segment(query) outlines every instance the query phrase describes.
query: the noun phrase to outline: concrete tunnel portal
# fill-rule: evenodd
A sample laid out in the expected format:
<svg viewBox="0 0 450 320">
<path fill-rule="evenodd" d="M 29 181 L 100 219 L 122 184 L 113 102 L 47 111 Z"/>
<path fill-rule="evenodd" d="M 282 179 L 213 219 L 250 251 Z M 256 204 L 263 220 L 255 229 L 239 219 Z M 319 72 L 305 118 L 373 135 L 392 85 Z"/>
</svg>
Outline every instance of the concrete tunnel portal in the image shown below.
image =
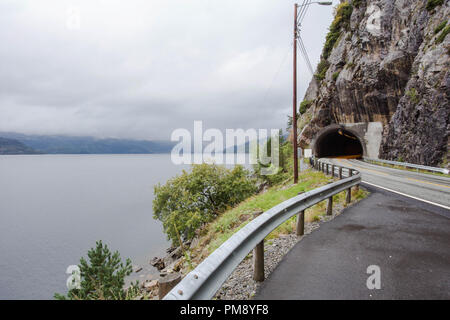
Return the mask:
<svg viewBox="0 0 450 320">
<path fill-rule="evenodd" d="M 361 158 L 364 154 L 364 148 L 359 137 L 357 135 L 350 131 L 341 127 L 335 127 L 333 126 L 320 132 L 315 140 L 313 150 L 314 155 L 319 158 L 330 157 Z"/>
</svg>

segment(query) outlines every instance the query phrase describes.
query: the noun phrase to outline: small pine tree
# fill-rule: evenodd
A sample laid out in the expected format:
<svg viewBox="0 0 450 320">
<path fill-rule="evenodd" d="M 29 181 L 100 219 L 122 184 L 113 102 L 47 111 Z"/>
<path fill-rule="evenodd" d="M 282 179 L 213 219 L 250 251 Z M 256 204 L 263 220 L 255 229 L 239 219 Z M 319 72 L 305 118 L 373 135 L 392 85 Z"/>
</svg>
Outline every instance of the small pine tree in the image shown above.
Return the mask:
<svg viewBox="0 0 450 320">
<path fill-rule="evenodd" d="M 70 289 L 66 296 L 56 293 L 54 296 L 55 299 L 62 300 L 70 299 L 71 300 L 107 300 L 124 299 L 127 295 L 123 288 L 125 283 L 125 277 L 132 273 L 132 265 L 130 259 L 126 259 L 125 266 L 121 261 L 120 255 L 118 251 L 112 253 L 109 249 L 107 245 L 103 245 L 102 241 L 96 241 L 96 248 L 91 248 L 88 252 L 89 263 L 81 257 L 79 266 L 81 278 L 81 285 L 79 289 Z"/>
</svg>

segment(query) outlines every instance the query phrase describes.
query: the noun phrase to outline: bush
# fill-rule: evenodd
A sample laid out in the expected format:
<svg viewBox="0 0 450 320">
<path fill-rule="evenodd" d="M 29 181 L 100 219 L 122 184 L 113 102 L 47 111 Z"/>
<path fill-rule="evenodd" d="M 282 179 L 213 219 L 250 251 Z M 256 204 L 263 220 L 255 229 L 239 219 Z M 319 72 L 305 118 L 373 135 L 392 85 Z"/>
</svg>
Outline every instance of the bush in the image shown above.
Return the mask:
<svg viewBox="0 0 450 320">
<path fill-rule="evenodd" d="M 348 30 L 350 25 L 350 21 L 351 15 L 353 11 L 353 6 L 348 2 L 343 2 L 336 7 L 336 12 L 335 17 L 330 27 L 330 30 L 326 36 L 326 41 L 322 53 L 321 60 L 318 65 L 316 74 L 315 75 L 316 79 L 320 81 L 324 79 L 329 66 L 329 62 L 327 60 L 329 57 L 341 34 L 342 29 Z"/>
<path fill-rule="evenodd" d="M 333 81 L 336 81 L 340 73 L 340 71 L 338 71 L 332 74 L 334 75 L 331 77 L 333 77 Z"/>
<path fill-rule="evenodd" d="M 343 2 L 336 7 L 336 12 L 335 17 L 330 27 L 330 30 L 326 37 L 326 40 L 322 55 L 324 59 L 328 58 L 333 48 L 340 36 L 342 29 L 348 30 L 350 25 L 350 21 L 351 15 L 353 11 L 353 6 L 347 2 Z"/>
<path fill-rule="evenodd" d="M 440 6 L 444 3 L 444 0 L 428 0 L 428 2 L 426 6 L 426 8 L 428 11 L 432 11 L 435 7 Z"/>
<path fill-rule="evenodd" d="M 437 34 L 445 28 L 447 24 L 447 21 L 444 21 L 436 27 L 434 31 L 434 34 Z"/>
<path fill-rule="evenodd" d="M 256 192 L 256 180 L 249 178 L 249 172 L 239 165 L 231 169 L 213 164 L 193 165 L 190 173 L 184 171 L 181 175 L 171 179 L 164 185 L 157 184 L 154 189 L 155 198 L 153 202 L 153 218 L 161 221 L 165 232 L 174 245 L 183 240 L 188 240 L 194 237 L 195 231 L 214 218 L 229 207 L 237 204 Z"/>
<path fill-rule="evenodd" d="M 442 43 L 445 39 L 446 37 L 450 32 L 450 26 L 446 26 L 448 27 L 445 27 L 439 36 L 437 37 L 436 42 L 438 44 Z"/>
<path fill-rule="evenodd" d="M 419 95 L 416 89 L 414 88 L 412 88 L 406 92 L 406 94 L 414 104 L 415 104 L 419 103 L 420 99 Z"/>
<path fill-rule="evenodd" d="M 125 277 L 132 273 L 131 259 L 127 259 L 124 265 L 121 261 L 119 252 L 111 253 L 107 245 L 103 245 L 102 241 L 97 241 L 95 249 L 91 248 L 88 252 L 89 263 L 82 257 L 79 265 L 81 280 L 81 284 L 79 289 L 73 289 L 69 290 L 67 297 L 59 294 L 54 295 L 55 299 L 62 300 L 70 299 L 71 300 L 110 300 L 125 299 L 128 293 L 123 289 L 125 282 Z M 136 285 L 131 288 L 137 287 L 137 283 Z"/>
<path fill-rule="evenodd" d="M 321 81 L 325 79 L 326 73 L 330 65 L 328 61 L 323 59 L 319 62 L 315 76 L 315 78 L 319 81 Z"/>
<path fill-rule="evenodd" d="M 299 110 L 300 114 L 304 114 L 310 107 L 314 101 L 312 100 L 305 100 L 301 102 Z"/>
</svg>

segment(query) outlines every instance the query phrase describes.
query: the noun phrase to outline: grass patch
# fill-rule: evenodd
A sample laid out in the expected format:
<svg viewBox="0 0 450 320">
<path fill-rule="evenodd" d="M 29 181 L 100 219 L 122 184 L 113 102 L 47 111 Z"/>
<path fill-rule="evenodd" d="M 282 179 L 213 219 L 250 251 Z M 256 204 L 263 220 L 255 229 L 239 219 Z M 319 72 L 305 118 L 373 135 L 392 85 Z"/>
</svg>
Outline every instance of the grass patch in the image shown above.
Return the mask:
<svg viewBox="0 0 450 320">
<path fill-rule="evenodd" d="M 412 88 L 406 92 L 406 94 L 414 104 L 418 104 L 420 100 L 420 98 L 416 89 L 414 88 Z"/>
<path fill-rule="evenodd" d="M 330 64 L 327 60 L 323 59 L 319 62 L 316 74 L 314 75 L 317 80 L 320 81 L 324 80 L 326 75 L 326 73 L 330 65 Z"/>
<path fill-rule="evenodd" d="M 336 81 L 339 76 L 340 72 L 341 71 L 336 71 L 338 72 L 333 73 L 333 81 Z"/>
<path fill-rule="evenodd" d="M 439 35 L 436 40 L 436 43 L 439 44 L 443 42 L 448 34 L 450 33 L 450 25 L 448 26 L 446 26 Z"/>
<path fill-rule="evenodd" d="M 300 114 L 302 114 L 302 115 L 307 111 L 314 101 L 315 100 L 305 100 L 301 102 L 299 110 Z"/>
<path fill-rule="evenodd" d="M 321 217 L 326 215 L 327 201 L 323 201 L 310 208 L 305 211 L 305 222 L 319 222 Z M 286 235 L 294 232 L 296 227 L 296 216 L 289 219 L 281 225 L 266 237 L 265 241 L 277 238 L 281 235 Z M 346 201 L 346 195 L 345 191 L 333 196 L 333 207 L 339 205 L 345 207 L 347 206 Z M 358 201 L 364 198 L 368 195 L 368 192 L 360 188 L 356 190 L 352 187 L 352 201 Z"/>
<path fill-rule="evenodd" d="M 342 30 L 348 30 L 350 25 L 350 21 L 351 15 L 353 11 L 353 6 L 347 1 L 342 3 L 337 6 L 336 11 L 335 17 L 326 36 L 326 41 L 322 53 L 321 60 L 319 63 L 315 76 L 317 80 L 322 81 L 325 77 L 326 72 L 328 69 L 330 64 L 327 60 L 329 57 L 333 49 L 336 45 L 341 35 Z"/>
<path fill-rule="evenodd" d="M 445 28 L 447 24 L 447 21 L 444 21 L 436 27 L 434 31 L 434 34 L 437 34 Z"/>
<path fill-rule="evenodd" d="M 214 221 L 208 224 L 202 231 L 196 255 L 201 260 L 211 253 L 254 218 L 253 213 L 259 211 L 266 211 L 279 204 L 295 196 L 300 192 L 306 192 L 329 183 L 332 178 L 320 172 L 308 170 L 299 174 L 299 183 L 296 185 L 292 185 L 292 179 L 286 184 L 270 188 L 264 193 L 253 196 L 235 207 L 223 213 Z M 296 223 L 296 217 L 294 216 L 281 225 L 270 234 L 266 239 L 268 241 L 277 237 L 281 234 L 288 234 L 294 232 Z M 326 213 L 326 201 L 324 201 L 306 210 L 305 222 L 309 222 L 313 221 Z M 341 204 L 345 203 L 345 193 L 343 192 L 334 197 L 334 204 Z M 360 199 L 365 196 L 365 191 L 361 190 L 354 193 L 352 199 Z"/>
</svg>

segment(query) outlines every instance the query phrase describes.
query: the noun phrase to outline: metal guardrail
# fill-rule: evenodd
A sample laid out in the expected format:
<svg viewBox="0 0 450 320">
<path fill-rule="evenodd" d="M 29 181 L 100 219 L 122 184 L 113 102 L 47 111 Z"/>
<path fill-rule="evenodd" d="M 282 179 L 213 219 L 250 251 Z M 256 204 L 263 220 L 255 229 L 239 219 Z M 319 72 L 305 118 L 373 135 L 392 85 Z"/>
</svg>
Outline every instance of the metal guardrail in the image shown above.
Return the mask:
<svg viewBox="0 0 450 320">
<path fill-rule="evenodd" d="M 444 168 L 440 168 L 427 166 L 408 163 L 403 162 L 391 161 L 387 160 L 379 159 L 368 158 L 364 157 L 364 161 L 367 161 L 376 162 L 394 165 L 402 166 L 415 169 L 424 170 L 428 171 L 441 173 L 445 174 L 449 174 L 449 170 Z"/>
<path fill-rule="evenodd" d="M 165 296 L 163 300 L 202 300 L 211 299 L 244 258 L 253 250 L 254 277 L 255 281 L 264 281 L 264 238 L 280 225 L 294 215 L 298 215 L 297 224 L 297 235 L 304 235 L 304 211 L 317 203 L 328 200 L 327 214 L 331 215 L 332 201 L 332 196 L 343 191 L 347 192 L 347 202 L 351 201 L 351 188 L 360 184 L 361 176 L 358 171 L 333 165 L 333 169 L 330 173 L 338 169 L 341 180 L 296 196 L 268 210 L 250 222 L 234 234 L 192 271 Z M 329 164 L 311 158 L 311 164 L 314 168 L 328 171 Z M 342 179 L 342 170 L 348 170 L 350 177 Z"/>
</svg>

